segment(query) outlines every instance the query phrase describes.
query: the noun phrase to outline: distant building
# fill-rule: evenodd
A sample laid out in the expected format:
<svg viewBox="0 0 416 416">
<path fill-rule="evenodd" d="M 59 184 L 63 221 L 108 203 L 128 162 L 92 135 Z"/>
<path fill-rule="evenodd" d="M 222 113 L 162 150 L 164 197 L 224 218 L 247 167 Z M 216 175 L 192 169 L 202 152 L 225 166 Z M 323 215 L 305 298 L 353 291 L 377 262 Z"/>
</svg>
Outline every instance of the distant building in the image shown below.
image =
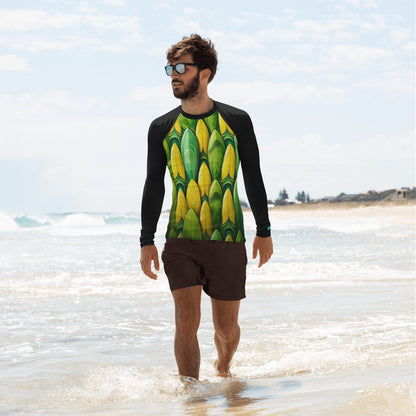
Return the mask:
<svg viewBox="0 0 416 416">
<path fill-rule="evenodd" d="M 291 199 L 289 198 L 287 199 L 286 200 L 287 204 L 302 204 L 302 202 L 295 199 Z"/>
<path fill-rule="evenodd" d="M 397 199 L 406 199 L 410 190 L 410 188 L 399 188 L 401 189 L 396 189 L 395 192 L 394 198 Z"/>
</svg>

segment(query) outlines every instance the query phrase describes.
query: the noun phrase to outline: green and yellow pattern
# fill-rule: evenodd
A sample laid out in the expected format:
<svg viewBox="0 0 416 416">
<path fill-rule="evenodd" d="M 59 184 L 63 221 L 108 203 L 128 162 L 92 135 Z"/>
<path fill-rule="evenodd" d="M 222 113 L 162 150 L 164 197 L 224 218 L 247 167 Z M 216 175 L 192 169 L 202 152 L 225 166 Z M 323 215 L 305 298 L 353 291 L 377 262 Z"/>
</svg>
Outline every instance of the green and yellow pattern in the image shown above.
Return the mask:
<svg viewBox="0 0 416 416">
<path fill-rule="evenodd" d="M 180 114 L 163 142 L 163 146 L 167 156 L 167 162 L 172 182 L 172 204 L 166 237 L 236 242 L 245 242 L 243 216 L 240 204 L 236 182 L 239 164 L 237 139 L 234 133 L 224 120 L 219 112 L 215 111 L 211 116 L 201 119 L 189 119 Z"/>
</svg>

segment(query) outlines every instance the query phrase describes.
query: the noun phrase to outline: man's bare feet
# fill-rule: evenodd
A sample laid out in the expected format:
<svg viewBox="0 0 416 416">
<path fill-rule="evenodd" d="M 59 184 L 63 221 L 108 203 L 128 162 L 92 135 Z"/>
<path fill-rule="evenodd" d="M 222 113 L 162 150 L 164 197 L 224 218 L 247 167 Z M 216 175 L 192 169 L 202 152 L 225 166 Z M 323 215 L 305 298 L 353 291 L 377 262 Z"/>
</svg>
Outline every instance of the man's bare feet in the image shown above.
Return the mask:
<svg viewBox="0 0 416 416">
<path fill-rule="evenodd" d="M 192 377 L 184 376 L 179 376 L 179 378 L 183 387 L 185 393 L 192 393 L 196 388 L 198 386 L 199 382 L 198 380 Z"/>
<path fill-rule="evenodd" d="M 217 373 L 217 376 L 225 378 L 231 378 L 232 376 L 232 375 L 229 369 L 225 370 L 221 369 L 219 369 L 218 364 L 218 358 L 214 363 L 214 367 Z"/>
</svg>

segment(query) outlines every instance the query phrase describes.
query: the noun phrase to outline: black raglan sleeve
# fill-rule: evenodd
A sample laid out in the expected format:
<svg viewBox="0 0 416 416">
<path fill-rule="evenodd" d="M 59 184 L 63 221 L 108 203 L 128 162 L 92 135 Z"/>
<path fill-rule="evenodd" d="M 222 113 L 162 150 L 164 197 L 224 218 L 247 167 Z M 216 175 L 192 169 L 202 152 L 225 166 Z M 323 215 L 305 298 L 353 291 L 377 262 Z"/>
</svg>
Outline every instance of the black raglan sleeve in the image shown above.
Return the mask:
<svg viewBox="0 0 416 416">
<path fill-rule="evenodd" d="M 256 235 L 262 237 L 267 237 L 271 236 L 269 216 L 268 218 L 267 196 L 260 168 L 260 164 L 259 151 L 256 138 L 251 120 L 247 113 L 238 116 L 237 133 L 238 149 L 243 175 L 246 192 L 256 223 Z"/>
<path fill-rule="evenodd" d="M 148 139 L 147 170 L 147 174 L 142 197 L 141 214 L 142 229 L 141 230 L 140 243 L 141 247 L 154 244 L 154 236 L 161 211 L 165 192 L 164 181 L 167 159 L 162 143 L 164 131 L 155 121 L 149 126 Z"/>
</svg>

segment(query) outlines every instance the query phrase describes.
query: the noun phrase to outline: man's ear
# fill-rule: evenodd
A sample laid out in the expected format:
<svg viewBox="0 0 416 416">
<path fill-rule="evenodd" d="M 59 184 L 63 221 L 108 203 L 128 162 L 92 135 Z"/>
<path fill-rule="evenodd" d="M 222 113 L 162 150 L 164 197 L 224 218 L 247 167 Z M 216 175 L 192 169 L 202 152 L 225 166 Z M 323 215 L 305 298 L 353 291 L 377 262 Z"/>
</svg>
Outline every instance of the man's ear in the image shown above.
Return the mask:
<svg viewBox="0 0 416 416">
<path fill-rule="evenodd" d="M 200 79 L 206 81 L 208 83 L 210 75 L 211 75 L 211 70 L 207 68 L 206 68 L 200 71 Z"/>
</svg>

